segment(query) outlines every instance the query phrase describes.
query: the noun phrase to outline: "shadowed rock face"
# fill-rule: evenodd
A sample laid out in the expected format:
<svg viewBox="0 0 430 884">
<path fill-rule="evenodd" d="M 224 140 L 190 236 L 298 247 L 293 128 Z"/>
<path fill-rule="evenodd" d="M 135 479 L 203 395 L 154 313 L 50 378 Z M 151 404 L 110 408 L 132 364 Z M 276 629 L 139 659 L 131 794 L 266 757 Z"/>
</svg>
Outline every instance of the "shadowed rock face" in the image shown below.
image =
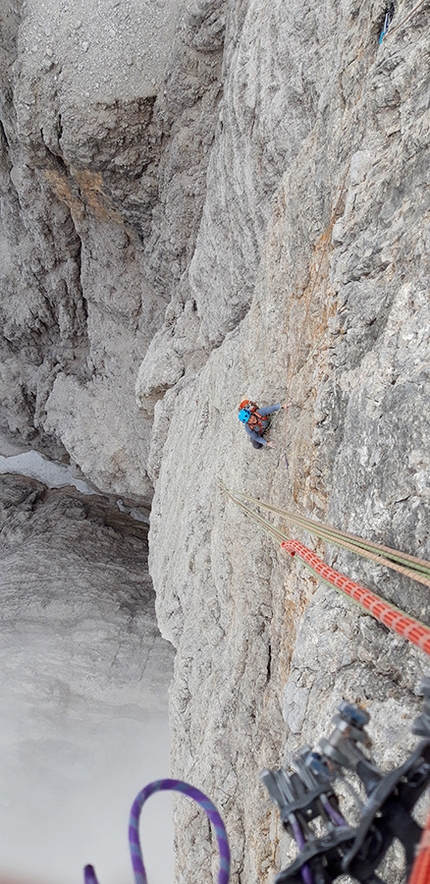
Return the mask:
<svg viewBox="0 0 430 884">
<path fill-rule="evenodd" d="M 55 41 L 44 65 L 21 52 L 38 21 L 10 5 L 5 21 L 2 177 L 3 337 L 1 422 L 5 439 L 73 462 L 101 491 L 151 506 L 149 556 L 160 628 L 177 649 L 170 703 L 174 773 L 209 791 L 224 812 L 231 837 L 235 880 L 265 881 L 285 856 L 277 822 L 258 783 L 258 771 L 323 734 L 340 697 L 365 701 L 375 721 L 378 758 L 389 766 L 404 758 L 420 673 L 426 665 L 419 655 L 287 561 L 224 497 L 218 481 L 423 557 L 429 557 L 428 368 L 428 195 L 427 48 L 424 10 L 378 45 L 383 8 L 353 4 L 207 0 L 183 3 L 166 38 L 164 72 L 153 91 L 133 73 L 132 88 L 114 71 L 112 94 L 104 71 L 100 96 L 92 82 L 86 102 L 75 98 L 87 63 L 77 59 L 84 40 L 89 66 L 96 48 L 80 29 Z M 393 577 L 327 548 L 326 556 L 419 618 L 428 619 L 428 595 Z M 256 453 L 236 420 L 237 403 L 247 395 L 263 403 L 293 401 L 287 416 L 278 416 L 271 432 L 278 449 Z M 194 818 L 194 808 L 180 806 L 177 868 L 185 877 L 207 877 L 207 826 Z M 393 27 L 407 14 L 401 0 Z M 194 853 L 187 839 L 192 825 Z"/>
<path fill-rule="evenodd" d="M 23 10 L 7 0 L 4 18 L 5 49 L 0 62 L 5 75 L 2 102 L 2 147 L 0 171 L 3 199 L 0 237 L 2 261 L 2 396 L 0 428 L 6 440 L 29 445 L 55 458 L 72 458 L 102 491 L 126 494 L 149 501 L 152 489 L 146 473 L 151 422 L 139 413 L 133 396 L 137 368 L 191 259 L 205 195 L 205 174 L 215 126 L 215 113 L 220 97 L 223 21 L 218 2 L 182 11 L 173 36 L 176 3 L 118 6 L 106 3 L 93 18 L 86 9 L 55 3 L 49 13 L 41 2 Z M 130 41 L 141 46 L 141 58 L 127 66 Z M 106 28 L 116 48 L 107 71 Z M 139 65 L 153 53 L 151 76 L 139 74 Z M 166 89 L 160 90 L 161 71 L 165 71 Z M 96 20 L 99 13 L 104 20 L 101 31 Z M 100 79 L 94 83 L 94 70 L 100 68 Z"/>
</svg>

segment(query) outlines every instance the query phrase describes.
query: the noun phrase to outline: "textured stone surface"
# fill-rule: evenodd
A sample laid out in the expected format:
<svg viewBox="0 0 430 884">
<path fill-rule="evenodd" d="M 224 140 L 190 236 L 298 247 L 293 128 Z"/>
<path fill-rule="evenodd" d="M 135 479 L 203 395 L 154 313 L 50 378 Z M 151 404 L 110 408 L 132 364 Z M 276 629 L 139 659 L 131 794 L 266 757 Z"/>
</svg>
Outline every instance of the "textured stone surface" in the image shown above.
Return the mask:
<svg viewBox="0 0 430 884">
<path fill-rule="evenodd" d="M 129 91 L 76 107 L 66 84 L 53 64 L 35 78 L 13 44 L 20 17 L 11 11 L 6 23 L 10 37 L 0 63 L 7 75 L 2 107 L 3 281 L 2 433 L 12 445 L 32 445 L 76 464 L 103 491 L 146 502 L 152 493 L 150 563 L 161 630 L 177 649 L 170 709 L 173 771 L 209 792 L 225 814 L 232 842 L 234 881 L 268 881 L 288 850 L 279 844 L 279 825 L 258 780 L 258 772 L 323 734 L 339 697 L 362 698 L 374 716 L 378 757 L 386 766 L 400 760 L 410 742 L 408 727 L 417 707 L 416 688 L 426 661 L 290 562 L 226 500 L 219 482 L 429 558 L 428 330 L 428 54 L 424 8 L 378 46 L 383 4 L 335 3 L 198 0 L 181 4 L 160 89 Z M 192 806 L 181 804 L 177 837 L 179 877 L 209 879 L 207 826 Z M 429 617 L 427 593 L 327 548 L 327 557 L 423 620 Z M 271 431 L 276 451 L 255 452 L 236 419 L 237 402 L 246 395 L 262 403 L 293 401 L 288 413 L 277 418 Z M 35 18 L 24 17 L 19 28 L 22 40 Z M 401 0 L 392 27 L 409 11 Z"/>
<path fill-rule="evenodd" d="M 10 453 L 11 437 L 18 448 L 29 444 L 57 458 L 70 459 L 103 491 L 130 494 L 148 502 L 152 490 L 145 471 L 151 424 L 137 408 L 133 394 L 137 367 L 162 321 L 164 311 L 190 259 L 203 205 L 205 172 L 213 136 L 215 110 L 219 99 L 223 19 L 215 1 L 183 9 L 173 36 L 174 3 L 139 5 L 103 6 L 94 18 L 58 1 L 49 15 L 43 2 L 22 8 L 7 1 L 4 25 L 1 176 L 2 204 L 1 248 L 4 259 L 2 267 L 2 394 L 1 423 L 4 453 Z M 150 88 L 133 60 L 130 76 L 123 77 L 130 35 L 144 45 L 142 52 L 155 56 Z M 105 28 L 113 28 L 120 13 L 122 20 L 112 72 L 106 68 Z M 37 34 L 55 33 L 56 16 L 60 26 L 53 57 L 43 55 L 44 39 L 27 52 Z M 160 51 L 159 58 L 149 39 L 153 21 L 163 22 L 164 32 L 153 37 Z M 95 88 L 91 70 L 97 58 L 102 70 L 99 91 Z M 97 15 L 107 19 L 100 33 L 97 29 Z M 78 63 L 82 40 L 90 45 Z M 165 89 L 158 89 L 162 70 L 165 74 Z M 81 93 L 86 82 L 91 93 Z"/>
<path fill-rule="evenodd" d="M 218 480 L 235 487 L 424 556 L 429 555 L 428 492 L 428 336 L 429 310 L 425 243 L 428 206 L 425 195 L 426 158 L 424 35 L 422 19 L 379 49 L 375 40 L 380 12 L 350 5 L 317 7 L 248 3 L 228 33 L 222 117 L 208 171 L 208 193 L 190 275 L 205 342 L 222 343 L 195 378 L 185 375 L 156 408 L 150 470 L 157 480 L 151 519 L 150 559 L 161 629 L 178 645 L 171 714 L 175 762 L 181 774 L 211 786 L 225 812 L 234 845 L 234 870 L 242 880 L 265 880 L 279 864 L 275 818 L 258 783 L 258 771 L 324 735 L 339 698 L 361 699 L 373 714 L 378 759 L 387 766 L 400 762 L 411 743 L 408 727 L 418 705 L 415 692 L 426 661 L 328 590 L 317 590 L 314 580 L 288 562 L 223 499 Z M 255 453 L 237 423 L 234 409 L 245 394 L 264 403 L 288 399 L 294 403 L 286 418 L 279 417 L 272 431 L 278 451 Z M 338 554 L 337 563 L 425 621 L 430 614 L 426 591 L 348 560 Z M 194 864 L 182 835 L 181 866 L 189 875 Z M 204 854 L 205 828 L 200 828 L 200 851 Z M 271 22 L 272 40 L 263 39 Z"/>
</svg>

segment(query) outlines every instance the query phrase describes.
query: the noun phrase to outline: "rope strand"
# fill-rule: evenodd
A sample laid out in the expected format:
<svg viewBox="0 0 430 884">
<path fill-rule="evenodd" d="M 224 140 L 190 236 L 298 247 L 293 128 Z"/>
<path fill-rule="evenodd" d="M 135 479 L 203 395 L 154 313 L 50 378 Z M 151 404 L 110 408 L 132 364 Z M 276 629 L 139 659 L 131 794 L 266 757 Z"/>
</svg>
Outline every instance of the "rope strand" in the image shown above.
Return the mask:
<svg viewBox="0 0 430 884">
<path fill-rule="evenodd" d="M 179 792 L 186 795 L 199 804 L 207 815 L 214 829 L 217 840 L 220 862 L 218 876 L 218 884 L 228 884 L 230 873 L 230 852 L 227 833 L 222 819 L 216 807 L 208 797 L 202 792 L 184 781 L 171 779 L 161 779 L 148 784 L 137 796 L 131 808 L 128 831 L 131 860 L 134 874 L 135 884 L 148 884 L 140 842 L 139 829 L 139 823 L 141 811 L 144 804 L 150 796 L 157 792 L 166 790 Z M 87 865 L 84 870 L 84 884 L 99 884 L 93 866 Z"/>
<path fill-rule="evenodd" d="M 418 847 L 418 851 L 408 883 L 409 884 L 429 884 L 430 880 L 430 815 L 429 813 Z"/>
<path fill-rule="evenodd" d="M 276 514 L 330 543 L 349 549 L 366 558 L 371 559 L 379 564 L 392 568 L 430 587 L 430 562 L 403 552 L 396 550 L 373 541 L 369 541 L 351 533 L 339 530 L 325 524 L 281 508 L 239 492 L 232 492 L 223 485 L 224 489 L 235 502 L 240 498 Z M 397 568 L 396 562 L 403 567 Z"/>
<path fill-rule="evenodd" d="M 223 486 L 234 503 L 250 518 L 259 525 L 277 542 L 281 539 L 281 547 L 293 556 L 297 555 L 316 577 L 322 580 L 344 594 L 374 616 L 380 622 L 430 655 L 430 628 L 415 618 L 411 617 L 402 610 L 384 600 L 374 593 L 327 565 L 312 551 L 298 541 L 289 539 L 285 533 L 249 508 L 240 498 L 251 499 L 244 495 L 237 495 Z M 318 535 L 314 524 L 309 520 L 302 520 L 308 523 L 306 527 Z M 408 575 L 418 580 L 422 576 L 411 569 Z M 255 501 L 259 505 L 265 506 L 274 511 L 282 512 L 278 508 Z M 323 538 L 342 545 L 333 537 L 337 532 L 333 531 L 333 536 Z M 363 550 L 350 544 L 354 551 L 364 555 Z M 417 560 L 422 567 L 430 564 L 422 560 Z"/>
<path fill-rule="evenodd" d="M 326 583 L 350 597 L 369 612 L 375 619 L 415 645 L 430 656 L 430 628 L 414 618 L 408 616 L 405 612 L 384 600 L 363 586 L 350 579 L 323 562 L 318 556 L 297 540 L 282 542 L 281 547 L 293 556 L 297 555 L 304 564 L 308 566 L 312 572 Z"/>
</svg>

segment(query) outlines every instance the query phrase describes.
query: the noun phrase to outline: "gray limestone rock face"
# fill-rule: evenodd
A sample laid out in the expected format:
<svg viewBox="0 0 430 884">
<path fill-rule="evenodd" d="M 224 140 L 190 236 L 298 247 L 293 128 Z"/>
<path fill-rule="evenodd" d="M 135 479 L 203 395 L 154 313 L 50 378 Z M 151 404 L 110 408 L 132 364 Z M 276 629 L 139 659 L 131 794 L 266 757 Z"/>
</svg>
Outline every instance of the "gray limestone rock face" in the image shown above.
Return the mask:
<svg viewBox="0 0 430 884">
<path fill-rule="evenodd" d="M 178 9 L 175 0 L 142 3 L 103 3 L 94 15 L 89 8 L 58 2 L 48 7 L 42 2 L 24 6 L 7 2 L 4 25 L 5 49 L 0 60 L 3 69 L 1 178 L 2 336 L 0 428 L 4 453 L 12 443 L 20 449 L 31 446 L 52 457 L 75 463 L 104 492 L 132 495 L 148 504 L 152 489 L 146 471 L 151 423 L 136 406 L 134 390 L 137 367 L 162 323 L 166 309 L 191 258 L 201 214 L 205 190 L 205 176 L 219 99 L 224 23 L 220 1 Z"/>
<path fill-rule="evenodd" d="M 176 648 L 174 680 L 170 696 L 172 772 L 210 793 L 224 815 L 231 840 L 234 882 L 267 882 L 292 853 L 257 775 L 326 733 L 338 699 L 362 700 L 373 714 L 376 758 L 387 768 L 402 761 L 411 742 L 408 728 L 418 708 L 417 685 L 427 665 L 421 654 L 324 587 L 269 539 L 227 499 L 221 484 L 429 559 L 429 476 L 428 119 L 428 51 L 424 5 L 409 20 L 406 0 L 398 0 L 391 33 L 379 44 L 384 4 L 243 0 L 187 0 L 160 16 L 157 4 L 100 3 L 93 22 L 87 11 L 70 5 L 56 40 L 41 0 L 30 6 L 8 3 L 2 27 L 1 180 L 2 332 L 0 437 L 5 453 L 31 447 L 74 466 L 102 492 L 150 507 L 149 562 L 161 632 Z M 336 566 L 425 622 L 430 614 L 427 592 L 297 531 L 297 536 Z M 205 821 L 192 805 L 177 804 L 177 877 L 209 881 L 217 866 Z M 245 396 L 265 404 L 288 402 L 292 407 L 277 416 L 269 433 L 276 449 L 255 451 L 237 420 L 237 405 Z M 154 47 L 154 77 L 136 45 L 146 26 Z M 400 880 L 401 857 L 391 858 L 389 881 Z M 93 81 L 94 59 L 100 62 L 100 77 Z M 106 71 L 106 46 L 113 71 Z"/>
<path fill-rule="evenodd" d="M 301 567 L 292 564 L 224 498 L 220 483 L 415 554 L 429 558 L 429 458 L 428 453 L 429 337 L 428 260 L 425 247 L 428 213 L 425 183 L 428 164 L 428 122 L 425 113 L 426 78 L 423 17 L 378 47 L 379 12 L 345 3 L 340 7 L 272 4 L 270 8 L 251 2 L 230 13 L 225 50 L 225 84 L 218 129 L 208 169 L 207 198 L 189 276 L 201 325 L 199 338 L 191 326 L 190 347 L 211 350 L 204 368 L 186 370 L 155 408 L 149 467 L 155 486 L 150 535 L 150 567 L 157 593 L 157 614 L 163 632 L 177 647 L 171 714 L 175 770 L 216 795 L 232 838 L 234 880 L 266 881 L 290 855 L 257 776 L 260 770 L 284 761 L 302 745 L 323 736 L 340 698 L 362 701 L 372 713 L 378 761 L 387 768 L 400 762 L 414 743 L 408 730 L 419 705 L 416 690 L 427 665 L 424 656 L 318 585 Z M 322 555 L 413 615 L 428 622 L 428 595 L 423 588 L 319 546 Z M 270 433 L 277 450 L 255 452 L 237 421 L 237 405 L 246 395 L 262 404 L 293 402 L 286 416 L 278 416 Z M 189 876 L 197 858 L 189 853 L 186 829 L 194 814 L 190 811 L 179 831 L 180 872 Z M 143 402 L 157 386 L 156 360 L 142 367 L 138 390 Z M 160 386 L 167 385 L 168 337 L 160 342 Z M 204 874 L 205 828 L 199 828 L 199 874 Z M 170 352 L 183 348 L 182 331 L 170 333 Z M 391 858 L 390 881 L 399 876 L 400 857 Z M 314 548 L 313 539 L 298 532 L 298 537 Z"/>
</svg>

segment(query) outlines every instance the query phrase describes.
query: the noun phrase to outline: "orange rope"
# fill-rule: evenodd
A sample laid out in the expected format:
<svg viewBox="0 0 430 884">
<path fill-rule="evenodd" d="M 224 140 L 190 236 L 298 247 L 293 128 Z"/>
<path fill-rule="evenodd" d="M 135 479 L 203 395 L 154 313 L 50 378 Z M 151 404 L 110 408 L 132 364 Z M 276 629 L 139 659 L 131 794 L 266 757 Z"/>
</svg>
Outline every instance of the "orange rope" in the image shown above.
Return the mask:
<svg viewBox="0 0 430 884">
<path fill-rule="evenodd" d="M 294 540 L 281 542 L 281 548 L 285 549 L 292 556 L 296 555 L 311 568 L 314 573 L 328 583 L 347 595 L 367 610 L 380 622 L 430 655 L 430 628 L 391 605 L 364 587 L 338 572 L 326 564 L 314 553 L 298 541 Z M 426 883 L 430 884 L 430 877 Z"/>
<path fill-rule="evenodd" d="M 418 851 L 416 859 L 412 869 L 411 875 L 407 884 L 429 884 L 430 880 L 430 813 L 429 815 L 418 846 Z"/>
</svg>

